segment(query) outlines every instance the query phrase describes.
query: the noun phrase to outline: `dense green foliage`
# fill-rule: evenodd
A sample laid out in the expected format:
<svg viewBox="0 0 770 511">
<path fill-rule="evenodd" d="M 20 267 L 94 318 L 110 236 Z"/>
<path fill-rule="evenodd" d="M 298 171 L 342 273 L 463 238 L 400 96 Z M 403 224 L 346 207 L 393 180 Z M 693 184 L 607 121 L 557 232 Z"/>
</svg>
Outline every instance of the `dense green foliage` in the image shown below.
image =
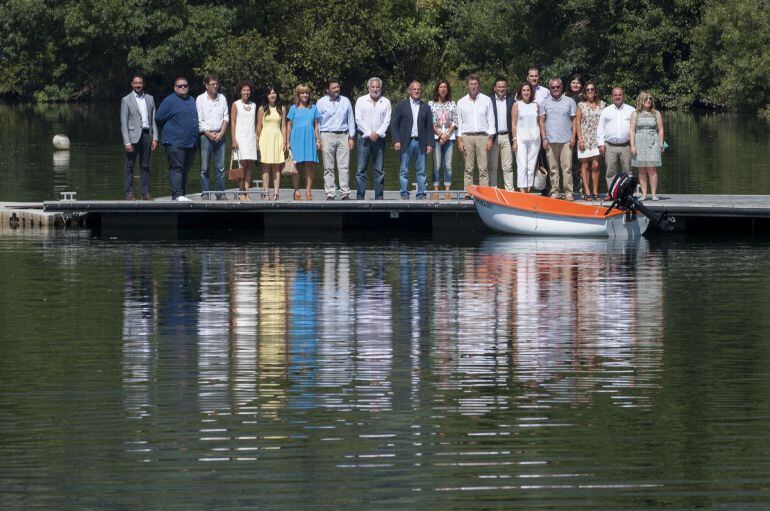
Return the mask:
<svg viewBox="0 0 770 511">
<path fill-rule="evenodd" d="M 431 81 L 444 76 L 457 83 L 470 71 L 480 72 L 488 85 L 499 74 L 517 82 L 531 65 L 541 66 L 545 77 L 581 72 L 597 79 L 604 90 L 617 83 L 633 93 L 649 87 L 670 109 L 697 106 L 767 112 L 770 108 L 770 55 L 770 2 L 745 0 L 724 3 L 720 0 L 537 0 L 318 0 L 314 2 L 278 0 L 5 0 L 0 7 L 0 96 L 60 100 L 112 97 L 124 91 L 132 72 L 147 74 L 149 90 L 166 89 L 174 74 L 183 73 L 196 77 L 212 70 L 220 74 L 228 86 L 245 77 L 259 84 L 278 83 L 285 95 L 299 82 L 308 82 L 320 91 L 327 76 L 341 77 L 349 89 L 360 91 L 369 75 L 384 77 L 390 96 L 398 96 L 409 78 Z"/>
</svg>

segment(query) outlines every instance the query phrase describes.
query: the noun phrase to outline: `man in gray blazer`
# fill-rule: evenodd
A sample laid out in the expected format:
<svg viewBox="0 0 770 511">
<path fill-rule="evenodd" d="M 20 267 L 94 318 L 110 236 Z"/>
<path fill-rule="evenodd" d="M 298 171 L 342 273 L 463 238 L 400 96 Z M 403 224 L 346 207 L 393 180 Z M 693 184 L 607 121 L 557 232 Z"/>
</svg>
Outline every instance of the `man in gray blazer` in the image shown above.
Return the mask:
<svg viewBox="0 0 770 511">
<path fill-rule="evenodd" d="M 142 77 L 137 75 L 132 78 L 132 91 L 121 100 L 121 130 L 125 153 L 124 176 L 124 192 L 126 200 L 134 200 L 133 179 L 135 162 L 138 155 L 140 161 L 142 198 L 150 201 L 150 181 L 149 166 L 151 152 L 157 149 L 157 129 L 155 121 L 155 105 L 153 97 L 143 91 L 144 82 Z"/>
</svg>

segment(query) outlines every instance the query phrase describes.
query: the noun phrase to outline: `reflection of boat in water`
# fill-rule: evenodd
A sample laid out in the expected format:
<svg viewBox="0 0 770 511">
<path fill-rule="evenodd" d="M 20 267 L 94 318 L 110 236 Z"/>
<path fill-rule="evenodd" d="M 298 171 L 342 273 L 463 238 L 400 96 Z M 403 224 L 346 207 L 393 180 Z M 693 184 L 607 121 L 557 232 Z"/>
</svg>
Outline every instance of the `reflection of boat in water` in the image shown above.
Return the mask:
<svg viewBox="0 0 770 511">
<path fill-rule="evenodd" d="M 468 191 L 473 197 L 476 208 L 484 223 L 493 230 L 511 234 L 546 236 L 592 237 L 603 237 L 627 239 L 637 239 L 643 235 L 649 224 L 649 219 L 642 215 L 628 213 L 615 208 L 607 212 L 607 207 L 597 204 L 584 204 L 571 202 L 518 192 L 511 192 L 491 187 L 469 186 Z"/>
<path fill-rule="evenodd" d="M 507 256 L 528 255 L 535 257 L 540 254 L 590 255 L 595 257 L 601 254 L 619 254 L 627 251 L 636 255 L 646 254 L 650 245 L 646 239 L 622 240 L 582 238 L 573 239 L 553 238 L 530 236 L 513 237 L 498 235 L 492 235 L 485 238 L 480 247 L 479 254 L 484 255 L 503 255 Z"/>
</svg>

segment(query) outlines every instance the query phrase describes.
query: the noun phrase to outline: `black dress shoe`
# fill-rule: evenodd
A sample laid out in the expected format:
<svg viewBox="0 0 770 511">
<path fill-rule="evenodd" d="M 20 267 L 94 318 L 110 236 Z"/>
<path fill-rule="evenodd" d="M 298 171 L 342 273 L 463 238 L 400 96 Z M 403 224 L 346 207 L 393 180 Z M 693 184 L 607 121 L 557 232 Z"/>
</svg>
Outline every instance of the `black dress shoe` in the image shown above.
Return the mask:
<svg viewBox="0 0 770 511">
<path fill-rule="evenodd" d="M 340 200 L 350 200 L 350 197 L 347 195 L 343 195 Z"/>
<path fill-rule="evenodd" d="M 336 199 L 335 198 L 334 196 L 326 196 L 326 200 L 328 201 L 332 201 Z"/>
</svg>

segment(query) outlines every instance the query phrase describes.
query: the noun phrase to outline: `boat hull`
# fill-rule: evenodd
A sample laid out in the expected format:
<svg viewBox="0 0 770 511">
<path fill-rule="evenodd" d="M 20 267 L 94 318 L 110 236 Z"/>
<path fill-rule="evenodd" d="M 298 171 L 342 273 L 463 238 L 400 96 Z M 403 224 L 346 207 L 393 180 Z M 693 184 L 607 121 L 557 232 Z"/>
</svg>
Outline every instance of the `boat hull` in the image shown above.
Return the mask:
<svg viewBox="0 0 770 511">
<path fill-rule="evenodd" d="M 492 192 L 484 187 L 472 187 L 471 193 L 477 210 L 482 220 L 490 229 L 500 232 L 519 235 L 585 237 L 628 239 L 641 238 L 649 224 L 649 220 L 642 215 L 635 215 L 631 218 L 627 218 L 624 212 L 615 210 L 604 216 L 605 206 L 571 204 L 554 199 L 498 190 Z"/>
</svg>

